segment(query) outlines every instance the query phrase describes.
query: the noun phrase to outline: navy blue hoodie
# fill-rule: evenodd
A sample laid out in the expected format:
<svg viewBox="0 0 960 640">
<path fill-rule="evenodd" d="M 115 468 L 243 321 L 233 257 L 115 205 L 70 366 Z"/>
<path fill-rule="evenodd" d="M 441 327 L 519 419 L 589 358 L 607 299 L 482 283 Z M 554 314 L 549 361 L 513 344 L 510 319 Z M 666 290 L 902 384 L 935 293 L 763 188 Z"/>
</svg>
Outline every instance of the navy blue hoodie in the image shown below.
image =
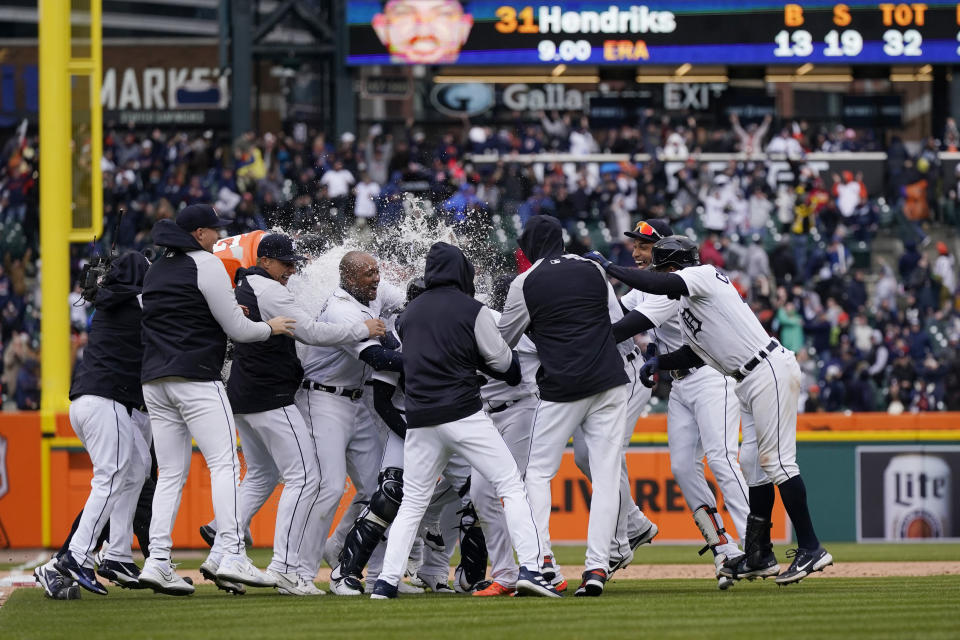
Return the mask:
<svg viewBox="0 0 960 640">
<path fill-rule="evenodd" d="M 76 370 L 69 394 L 71 401 L 82 395 L 93 395 L 111 399 L 130 408 L 143 406 L 143 399 L 139 373 L 143 350 L 141 331 L 141 306 L 139 298 L 149 261 L 139 252 L 128 252 L 114 260 L 96 294 L 94 305 L 95 309 L 83 358 Z"/>
<path fill-rule="evenodd" d="M 144 383 L 163 377 L 174 376 L 203 381 L 221 381 L 227 335 L 238 342 L 266 341 L 272 333 L 269 324 L 247 320 L 237 303 L 225 267 L 218 257 L 204 250 L 193 237 L 170 220 L 161 220 L 154 225 L 152 235 L 156 244 L 167 249 L 167 254 L 154 262 L 145 276 L 143 291 L 143 327 L 144 353 L 141 378 Z"/>
<path fill-rule="evenodd" d="M 483 379 L 476 371 L 482 369 L 502 375 L 512 384 L 519 384 L 519 366 L 515 357 L 499 335 L 492 312 L 474 298 L 474 268 L 458 248 L 438 241 L 427 254 L 424 280 L 426 290 L 409 303 L 397 328 L 403 344 L 405 386 L 405 414 L 409 428 L 427 427 L 455 421 L 482 410 L 480 391 Z"/>
<path fill-rule="evenodd" d="M 575 401 L 628 383 L 623 361 L 612 334 L 611 309 L 620 315 L 619 303 L 613 295 L 602 270 L 593 262 L 563 252 L 562 226 L 553 216 L 537 215 L 529 219 L 517 243 L 534 266 L 513 281 L 499 325 L 508 344 L 515 345 L 525 331 L 536 345 L 541 364 L 537 377 L 541 398 L 553 402 Z"/>
</svg>

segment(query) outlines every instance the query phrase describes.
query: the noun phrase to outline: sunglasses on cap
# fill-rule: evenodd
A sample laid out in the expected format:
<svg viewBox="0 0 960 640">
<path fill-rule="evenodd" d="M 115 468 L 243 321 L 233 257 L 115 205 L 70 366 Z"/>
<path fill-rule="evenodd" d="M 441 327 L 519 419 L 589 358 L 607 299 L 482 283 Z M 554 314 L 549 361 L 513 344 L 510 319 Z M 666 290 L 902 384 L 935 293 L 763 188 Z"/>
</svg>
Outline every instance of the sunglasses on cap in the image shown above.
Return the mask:
<svg viewBox="0 0 960 640">
<path fill-rule="evenodd" d="M 645 221 L 640 221 L 636 226 L 633 233 L 646 238 L 650 238 L 656 241 L 662 239 L 663 235 Z"/>
</svg>

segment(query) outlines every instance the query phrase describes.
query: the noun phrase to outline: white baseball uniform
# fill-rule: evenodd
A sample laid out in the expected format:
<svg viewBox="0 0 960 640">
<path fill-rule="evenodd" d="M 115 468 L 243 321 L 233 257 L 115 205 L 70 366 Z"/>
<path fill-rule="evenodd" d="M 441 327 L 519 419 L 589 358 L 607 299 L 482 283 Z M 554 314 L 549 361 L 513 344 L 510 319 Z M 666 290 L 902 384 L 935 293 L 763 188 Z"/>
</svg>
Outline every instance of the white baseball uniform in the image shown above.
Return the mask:
<svg viewBox="0 0 960 640">
<path fill-rule="evenodd" d="M 695 353 L 717 371 L 740 380 L 735 390 L 740 403 L 745 458 L 740 459 L 747 486 L 758 486 L 771 482 L 779 484 L 800 473 L 796 460 L 796 426 L 797 400 L 800 384 L 800 370 L 794 355 L 768 336 L 752 311 L 726 276 L 711 265 L 699 265 L 674 272 L 685 281 L 689 295 L 681 297 L 679 319 L 684 344 L 689 344 Z"/>
<path fill-rule="evenodd" d="M 608 570 L 611 541 L 615 536 L 620 505 L 620 482 L 623 453 L 622 446 L 627 397 L 627 386 L 619 384 L 585 397 L 568 401 L 544 401 L 543 386 L 538 378 L 542 398 L 536 411 L 525 478 L 527 496 L 537 524 L 540 546 L 539 562 L 543 565 L 545 556 L 552 555 L 549 533 L 549 520 L 551 508 L 550 483 L 559 468 L 566 444 L 577 428 L 582 428 L 588 453 L 593 487 L 585 566 L 586 570 L 599 569 Z M 563 255 L 549 260 L 538 259 L 531 269 L 519 275 L 511 284 L 499 327 L 509 345 L 516 345 L 522 333 L 530 326 L 532 318 L 525 285 L 532 275 L 540 276 L 540 265 L 548 265 L 544 273 L 552 273 L 551 268 L 556 267 L 564 274 L 571 266 L 585 282 L 593 276 L 576 262 L 584 259 L 575 256 Z M 603 273 L 602 285 L 606 288 L 606 304 L 611 324 L 622 318 L 622 310 L 613 290 Z M 570 286 L 569 282 L 555 282 L 554 287 Z M 586 344 L 576 345 L 582 350 L 588 348 Z"/>
<path fill-rule="evenodd" d="M 278 505 L 274 541 L 274 555 L 268 568 L 281 573 L 298 572 L 300 567 L 300 553 L 308 515 L 316 506 L 321 476 L 309 430 L 296 406 L 292 404 L 260 411 L 254 410 L 277 405 L 268 398 L 266 402 L 252 403 L 245 413 L 236 413 L 235 417 L 247 465 L 247 472 L 240 486 L 240 513 L 244 530 L 281 479 L 284 486 Z M 293 339 L 303 344 L 318 346 L 355 343 L 369 338 L 369 331 L 362 323 L 335 325 L 316 321 L 296 302 L 292 293 L 281 283 L 263 274 L 249 273 L 237 290 L 238 300 L 253 295 L 248 306 L 256 305 L 257 314 L 264 321 L 281 315 L 297 320 Z M 229 384 L 230 388 L 242 393 L 251 382 L 256 383 L 264 373 L 256 370 L 263 362 L 247 362 L 238 357 Z M 236 407 L 243 406 L 243 399 L 236 399 Z M 316 574 L 304 574 L 304 578 L 312 580 Z"/>
<path fill-rule="evenodd" d="M 368 501 L 376 489 L 385 435 L 377 426 L 361 399 L 374 369 L 358 358 L 361 352 L 371 346 L 380 346 L 377 340 L 369 340 L 333 347 L 297 347 L 304 366 L 305 387 L 297 393 L 296 403 L 310 430 L 317 462 L 321 472 L 321 482 L 316 506 L 308 516 L 301 557 L 302 575 L 316 575 L 324 554 L 324 546 L 337 507 L 343 495 L 348 472 L 356 491 L 354 503 Z M 377 298 L 365 306 L 339 287 L 331 294 L 318 320 L 338 324 L 354 324 L 383 315 L 388 315 L 401 306 L 404 294 L 394 287 L 381 282 Z M 341 523 L 345 535 L 359 511 L 344 517 Z"/>
<path fill-rule="evenodd" d="M 535 372 L 539 365 L 535 345 L 528 337 L 522 336 L 516 347 L 524 380 L 518 386 L 510 386 L 501 380 L 491 379 L 480 390 L 484 409 L 505 441 L 522 476 L 525 472 L 533 421 L 537 406 Z M 502 505 L 492 485 L 479 473 L 472 473 L 470 494 L 482 528 L 491 565 L 491 579 L 506 587 L 514 587 L 518 577 L 518 566 L 514 559 L 513 548 Z M 491 311 L 499 322 L 499 312 Z"/>
<path fill-rule="evenodd" d="M 716 499 L 705 480 L 703 463 L 704 453 L 718 483 L 738 535 L 743 538 L 749 509 L 746 485 L 738 462 L 740 410 L 739 403 L 732 392 L 736 383 L 712 368 L 706 366 L 675 374 L 668 405 L 668 440 L 672 473 L 680 486 L 691 512 L 703 505 L 716 509 Z M 669 353 L 680 349 L 683 344 L 679 318 L 680 301 L 668 297 L 633 290 L 622 298 L 623 305 L 640 312 L 655 325 L 651 332 L 660 353 Z"/>
<path fill-rule="evenodd" d="M 90 456 L 94 471 L 90 492 L 77 528 L 71 539 L 70 551 L 80 565 L 93 568 L 97 542 L 106 522 L 110 522 L 110 543 L 105 558 L 122 562 L 132 562 L 131 548 L 133 535 L 132 524 L 138 497 L 145 479 L 149 474 L 151 463 L 149 444 L 151 438 L 149 418 L 142 412 L 128 409 L 114 400 L 94 395 L 82 395 L 71 402 L 69 412 L 71 425 Z"/>
</svg>

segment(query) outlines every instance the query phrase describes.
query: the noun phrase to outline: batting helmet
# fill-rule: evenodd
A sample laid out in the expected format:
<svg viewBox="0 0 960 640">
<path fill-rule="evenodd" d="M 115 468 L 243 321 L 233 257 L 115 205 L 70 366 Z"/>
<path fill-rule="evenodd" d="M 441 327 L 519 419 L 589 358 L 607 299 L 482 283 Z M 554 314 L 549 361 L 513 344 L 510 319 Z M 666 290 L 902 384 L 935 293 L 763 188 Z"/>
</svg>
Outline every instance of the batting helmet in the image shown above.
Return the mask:
<svg viewBox="0 0 960 640">
<path fill-rule="evenodd" d="M 674 235 L 663 238 L 654 244 L 652 252 L 652 267 L 658 270 L 673 265 L 679 269 L 700 264 L 699 253 L 697 246 L 694 242 L 685 236 Z"/>
</svg>

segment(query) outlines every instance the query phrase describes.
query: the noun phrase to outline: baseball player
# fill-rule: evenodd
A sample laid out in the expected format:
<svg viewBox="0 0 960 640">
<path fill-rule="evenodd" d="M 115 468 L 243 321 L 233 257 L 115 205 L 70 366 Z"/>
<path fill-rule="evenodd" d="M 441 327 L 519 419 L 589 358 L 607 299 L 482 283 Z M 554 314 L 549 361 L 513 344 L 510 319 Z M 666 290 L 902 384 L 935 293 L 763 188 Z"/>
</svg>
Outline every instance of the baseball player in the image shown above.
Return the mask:
<svg viewBox="0 0 960 640">
<path fill-rule="evenodd" d="M 705 480 L 703 460 L 705 454 L 723 495 L 738 535 L 743 538 L 748 510 L 747 489 L 738 460 L 740 410 L 733 392 L 733 382 L 711 367 L 695 367 L 671 372 L 674 379 L 668 406 L 668 441 L 672 472 L 699 527 L 714 557 L 719 587 L 724 590 L 734 583 L 732 579 L 718 575 L 724 560 L 743 554 L 726 533 L 721 515 L 717 511 L 716 499 Z M 614 335 L 618 339 L 649 330 L 659 353 L 673 352 L 683 347 L 679 317 L 679 301 L 663 296 L 646 293 L 633 289 L 621 298 L 621 303 L 631 311 L 614 326 Z M 633 233 L 628 232 L 634 239 L 633 256 L 639 267 L 650 267 L 654 242 L 671 234 L 665 219 L 639 223 Z M 655 264 L 653 268 L 662 270 L 669 265 Z"/>
<path fill-rule="evenodd" d="M 131 556 L 134 511 L 151 464 L 149 419 L 144 411 L 138 366 L 143 354 L 140 324 L 142 311 L 140 297 L 149 262 L 139 252 L 128 252 L 113 261 L 94 297 L 95 310 L 84 359 L 79 365 L 69 394 L 71 425 L 90 456 L 94 472 L 89 495 L 66 553 L 60 554 L 55 564 L 58 571 L 92 593 L 106 596 L 107 590 L 97 579 L 94 570 L 94 557 L 103 528 L 110 522 L 113 540 L 97 573 L 120 586 L 138 587 L 140 571 Z"/>
<path fill-rule="evenodd" d="M 424 280 L 427 290 L 409 304 L 397 329 L 404 346 L 404 368 L 406 383 L 405 412 L 408 430 L 404 444 L 404 496 L 388 540 L 383 569 L 370 596 L 375 599 L 395 598 L 415 536 L 439 476 L 453 451 L 460 455 L 495 486 L 497 495 L 503 499 L 507 520 L 521 565 L 516 589 L 534 595 L 561 597 L 539 572 L 537 530 L 516 464 L 498 431 L 482 409 L 478 369 L 495 378 L 503 378 L 514 386 L 520 382 L 521 374 L 518 361 L 498 333 L 496 323 L 489 309 L 474 299 L 474 268 L 458 248 L 439 241 L 427 253 Z"/>
<path fill-rule="evenodd" d="M 403 359 L 398 351 L 383 346 L 378 340 L 369 339 L 361 342 L 322 347 L 309 345 L 299 351 L 304 370 L 304 379 L 296 397 L 296 403 L 308 426 L 315 446 L 314 453 L 322 475 L 316 506 L 309 512 L 301 555 L 301 575 L 315 577 L 324 556 L 324 546 L 337 507 L 343 495 L 348 471 L 356 490 L 355 504 L 369 501 L 376 491 L 385 435 L 376 425 L 362 400 L 367 382 L 374 371 L 402 372 Z M 404 304 L 403 292 L 381 281 L 378 262 L 370 254 L 350 250 L 340 261 L 340 284 L 327 301 L 319 317 L 320 321 L 341 324 L 354 324 L 381 317 L 388 317 Z"/>
<path fill-rule="evenodd" d="M 386 435 L 376 489 L 367 506 L 363 508 L 346 534 L 331 576 L 331 591 L 337 595 L 356 596 L 363 594 L 363 570 L 380 544 L 388 528 L 395 518 L 403 495 L 403 442 L 407 427 L 403 415 L 403 394 L 400 388 L 400 374 L 392 371 L 374 371 L 363 399 L 374 422 L 386 429 Z M 395 314 L 389 318 L 390 330 L 384 342 L 398 351 L 401 345 L 395 337 Z M 407 303 L 423 291 L 422 280 L 416 279 L 407 286 Z M 421 593 L 420 589 L 402 582 L 397 586 L 411 593 Z M 371 574 L 380 573 L 376 566 Z"/>
<path fill-rule="evenodd" d="M 593 484 L 585 568 L 577 596 L 601 596 L 610 570 L 610 542 L 614 537 L 617 521 L 623 433 L 627 395 L 623 358 L 612 336 L 611 323 L 623 317 L 620 305 L 602 270 L 580 257 L 563 253 L 562 227 L 556 217 L 532 216 L 519 239 L 520 248 L 534 265 L 512 282 L 499 326 L 505 341 L 514 347 L 523 333 L 527 332 L 537 348 L 542 366 L 536 376 L 541 399 L 532 433 L 525 484 L 537 524 L 540 547 L 538 560 L 545 573 L 555 574 L 549 547 L 550 483 L 558 469 L 566 443 L 578 426 L 582 428 L 587 445 Z"/>
<path fill-rule="evenodd" d="M 777 584 L 791 584 L 833 563 L 832 557 L 818 540 L 808 511 L 805 488 L 796 460 L 796 415 L 801 373 L 793 353 L 772 340 L 726 276 L 711 265 L 700 265 L 696 245 L 685 236 L 668 236 L 653 245 L 653 265 L 665 265 L 665 272 L 621 268 L 595 253 L 591 258 L 599 261 L 609 274 L 633 288 L 649 293 L 680 298 L 679 317 L 683 347 L 665 355 L 652 358 L 642 367 L 642 379 L 647 379 L 659 369 L 682 370 L 707 364 L 738 382 L 735 392 L 739 400 L 747 459 L 742 466 L 749 489 L 749 511 L 744 538 L 745 555 L 726 559 L 719 574 L 734 579 L 776 576 Z M 789 569 L 781 574 L 770 541 L 771 518 L 774 499 L 774 484 L 779 488 L 781 498 L 797 534 L 798 546 Z"/>
<path fill-rule="evenodd" d="M 183 209 L 174 220 L 161 220 L 153 226 L 153 240 L 167 252 L 151 265 L 144 279 L 142 329 L 144 348 L 141 374 L 143 394 L 150 416 L 159 475 L 153 503 L 153 517 L 150 530 L 150 553 L 139 580 L 161 594 L 190 595 L 195 588 L 177 575 L 171 562 L 172 541 L 171 536 L 191 458 L 191 439 L 196 441 L 210 470 L 214 511 L 218 527 L 216 542 L 208 558 L 218 579 L 254 586 L 274 587 L 277 580 L 254 567 L 246 555 L 237 506 L 238 463 L 235 424 L 221 376 L 228 334 L 237 343 L 265 341 L 273 335 L 293 335 L 294 320 L 280 315 L 262 323 L 247 319 L 242 308 L 238 305 L 223 263 L 211 253 L 219 228 L 230 223 L 219 218 L 212 205 L 192 205 Z"/>
<path fill-rule="evenodd" d="M 384 334 L 384 324 L 378 319 L 340 325 L 314 321 L 296 302 L 286 283 L 304 256 L 297 255 L 290 238 L 279 233 L 262 237 L 257 248 L 257 266 L 237 271 L 236 302 L 248 308 L 250 320 L 257 321 L 285 315 L 297 321 L 293 337 L 278 334 L 265 342 L 236 345 L 227 391 L 243 446 L 248 470 L 240 486 L 240 513 L 244 529 L 282 477 L 284 486 L 278 505 L 273 558 L 266 571 L 276 579 L 279 594 L 307 596 L 323 593 L 312 583 L 312 576 L 299 575 L 301 545 L 308 512 L 314 507 L 321 478 L 308 429 L 293 400 L 303 378 L 303 370 L 297 357 L 295 341 L 318 346 L 358 343 Z"/>
<path fill-rule="evenodd" d="M 516 591 L 519 567 L 515 561 L 504 510 L 491 483 L 475 470 L 471 477 L 470 495 L 482 528 L 482 538 L 478 539 L 470 532 L 474 529 L 470 526 L 461 541 L 461 562 L 455 573 L 456 585 L 464 591 L 473 591 L 473 595 L 481 597 L 509 595 Z M 539 365 L 534 344 L 527 336 L 522 336 L 516 346 L 523 379 L 519 385 L 511 386 L 501 380 L 491 379 L 479 389 L 484 409 L 505 442 L 522 476 L 526 468 L 530 437 L 537 405 L 535 372 Z M 512 278 L 503 277 L 496 280 L 491 298 L 491 312 L 498 323 Z M 485 576 L 487 553 L 491 562 L 491 583 L 484 588 L 473 590 Z M 469 519 L 475 517 L 471 510 L 463 515 Z M 480 550 L 480 543 L 485 543 L 485 553 Z"/>
</svg>

